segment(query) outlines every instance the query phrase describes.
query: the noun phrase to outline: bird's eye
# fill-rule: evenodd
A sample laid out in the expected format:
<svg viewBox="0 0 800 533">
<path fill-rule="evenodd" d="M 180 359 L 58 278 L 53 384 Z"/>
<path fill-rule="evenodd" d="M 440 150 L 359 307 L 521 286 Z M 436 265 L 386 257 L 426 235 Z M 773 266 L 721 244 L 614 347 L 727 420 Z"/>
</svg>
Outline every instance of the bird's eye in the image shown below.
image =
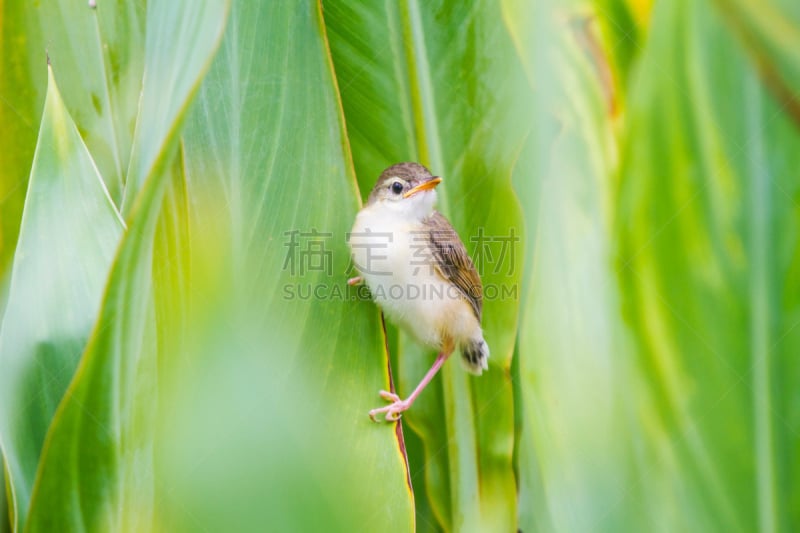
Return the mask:
<svg viewBox="0 0 800 533">
<path fill-rule="evenodd" d="M 394 194 L 399 194 L 403 192 L 403 184 L 399 181 L 394 181 L 391 186 L 391 189 Z"/>
</svg>

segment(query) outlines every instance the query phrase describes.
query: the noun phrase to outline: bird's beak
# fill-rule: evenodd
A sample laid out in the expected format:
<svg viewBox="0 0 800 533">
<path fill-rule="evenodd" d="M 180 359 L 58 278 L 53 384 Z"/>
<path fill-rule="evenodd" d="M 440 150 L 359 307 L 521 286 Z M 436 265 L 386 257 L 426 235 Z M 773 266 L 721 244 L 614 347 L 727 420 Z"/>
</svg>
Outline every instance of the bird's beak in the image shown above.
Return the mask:
<svg viewBox="0 0 800 533">
<path fill-rule="evenodd" d="M 416 186 L 404 193 L 403 197 L 408 198 L 420 192 L 433 189 L 442 181 L 441 177 L 436 176 Z"/>
</svg>

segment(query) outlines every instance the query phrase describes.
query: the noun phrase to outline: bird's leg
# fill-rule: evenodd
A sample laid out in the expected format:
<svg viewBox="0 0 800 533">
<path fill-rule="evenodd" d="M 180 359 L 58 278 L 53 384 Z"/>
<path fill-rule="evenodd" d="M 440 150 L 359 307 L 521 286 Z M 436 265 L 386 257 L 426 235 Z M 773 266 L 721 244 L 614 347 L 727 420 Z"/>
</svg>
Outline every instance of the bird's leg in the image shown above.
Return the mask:
<svg viewBox="0 0 800 533">
<path fill-rule="evenodd" d="M 395 421 L 399 419 L 401 413 L 409 408 L 417 397 L 430 382 L 452 352 L 454 350 L 450 349 L 439 353 L 433 365 L 407 399 L 403 400 L 396 394 L 386 391 L 380 391 L 380 396 L 385 400 L 393 402 L 392 404 L 381 408 L 372 409 L 369 413 L 370 418 L 376 422 L 375 416 L 386 412 L 385 419 L 388 421 Z"/>
<path fill-rule="evenodd" d="M 361 276 L 357 276 L 349 279 L 347 280 L 348 285 L 353 286 L 357 285 L 363 282 L 363 278 Z"/>
</svg>

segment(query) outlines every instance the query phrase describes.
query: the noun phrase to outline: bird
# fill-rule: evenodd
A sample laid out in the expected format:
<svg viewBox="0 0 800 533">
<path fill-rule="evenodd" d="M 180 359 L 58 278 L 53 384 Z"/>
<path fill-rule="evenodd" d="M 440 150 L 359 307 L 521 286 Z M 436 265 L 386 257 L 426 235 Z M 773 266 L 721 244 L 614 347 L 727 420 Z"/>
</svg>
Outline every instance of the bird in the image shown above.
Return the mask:
<svg viewBox="0 0 800 533">
<path fill-rule="evenodd" d="M 390 404 L 370 410 L 368 414 L 373 421 L 381 414 L 388 421 L 396 421 L 408 409 L 454 351 L 460 350 L 462 366 L 471 374 L 479 375 L 488 368 L 489 349 L 481 328 L 483 289 L 480 277 L 464 245 L 450 222 L 435 209 L 437 196 L 436 187 L 444 180 L 439 176 L 435 176 L 423 165 L 413 162 L 402 162 L 390 166 L 381 173 L 365 204 L 358 213 L 348 237 L 354 266 L 359 275 L 348 280 L 349 285 L 365 283 L 372 297 L 388 319 L 423 345 L 437 350 L 438 354 L 431 368 L 407 398 L 403 399 L 393 392 L 381 390 L 378 395 Z"/>
</svg>

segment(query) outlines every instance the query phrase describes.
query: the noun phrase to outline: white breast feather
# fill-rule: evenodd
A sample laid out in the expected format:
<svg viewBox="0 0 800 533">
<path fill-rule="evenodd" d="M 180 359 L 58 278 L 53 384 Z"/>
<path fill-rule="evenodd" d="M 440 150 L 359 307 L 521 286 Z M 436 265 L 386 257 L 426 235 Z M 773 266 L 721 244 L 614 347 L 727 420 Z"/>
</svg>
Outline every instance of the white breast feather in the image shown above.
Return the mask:
<svg viewBox="0 0 800 533">
<path fill-rule="evenodd" d="M 480 335 L 480 326 L 469 304 L 454 285 L 446 281 L 432 269 L 433 257 L 421 232 L 424 228 L 420 225 L 409 221 L 407 217 L 382 209 L 376 209 L 377 204 L 365 207 L 358 215 L 352 230 L 350 241 L 354 261 L 375 299 L 392 322 L 396 323 L 423 343 L 438 348 L 441 344 L 444 333 L 457 343 Z"/>
</svg>

